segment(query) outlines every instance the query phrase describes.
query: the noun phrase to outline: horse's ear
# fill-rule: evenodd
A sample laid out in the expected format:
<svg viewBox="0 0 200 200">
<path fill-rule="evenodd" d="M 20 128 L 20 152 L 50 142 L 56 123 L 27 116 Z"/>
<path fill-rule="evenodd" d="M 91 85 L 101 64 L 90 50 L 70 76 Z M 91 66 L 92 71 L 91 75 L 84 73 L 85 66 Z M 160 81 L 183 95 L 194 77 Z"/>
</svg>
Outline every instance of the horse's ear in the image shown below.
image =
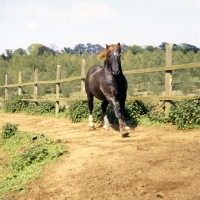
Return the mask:
<svg viewBox="0 0 200 200">
<path fill-rule="evenodd" d="M 120 45 L 120 43 L 118 42 L 119 47 Z"/>
<path fill-rule="evenodd" d="M 110 48 L 108 47 L 110 46 L 106 44 L 106 49 Z"/>
</svg>

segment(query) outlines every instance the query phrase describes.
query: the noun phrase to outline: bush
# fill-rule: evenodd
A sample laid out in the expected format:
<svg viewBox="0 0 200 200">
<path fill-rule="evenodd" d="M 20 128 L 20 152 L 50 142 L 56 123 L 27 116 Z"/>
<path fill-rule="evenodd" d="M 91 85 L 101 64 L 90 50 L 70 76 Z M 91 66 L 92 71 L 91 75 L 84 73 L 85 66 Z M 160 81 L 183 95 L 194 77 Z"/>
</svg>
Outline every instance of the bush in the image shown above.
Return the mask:
<svg viewBox="0 0 200 200">
<path fill-rule="evenodd" d="M 15 135 L 15 134 L 18 130 L 18 125 L 16 124 L 6 123 L 2 128 L 2 135 L 3 139 L 7 139 L 14 135 Z"/>
<path fill-rule="evenodd" d="M 46 101 L 44 102 L 34 103 L 30 102 L 26 109 L 26 112 L 30 114 L 37 114 L 52 113 L 52 114 L 55 113 L 55 103 L 50 101 Z"/>
<path fill-rule="evenodd" d="M 146 107 L 142 101 L 134 100 L 136 101 L 127 101 L 126 104 L 126 118 L 127 120 L 132 119 L 136 119 L 140 117 L 142 115 L 146 114 L 148 111 Z"/>
<path fill-rule="evenodd" d="M 28 166 L 33 165 L 31 164 L 41 163 L 47 160 L 51 161 L 62 155 L 64 152 L 62 145 L 59 145 L 54 142 L 55 141 L 46 140 L 45 142 L 41 142 L 40 144 L 33 145 L 26 149 L 21 153 L 13 157 L 13 158 L 10 165 L 11 167 L 11 171 L 13 171 L 17 172 L 23 170 Z"/>
<path fill-rule="evenodd" d="M 29 104 L 29 101 L 22 101 L 22 99 L 28 99 L 32 98 L 30 96 L 26 94 L 20 95 L 13 95 L 15 94 L 11 95 L 8 98 L 8 99 L 5 104 L 5 112 L 9 112 L 13 113 L 23 111 L 26 109 Z"/>
<path fill-rule="evenodd" d="M 54 162 L 60 156 L 64 154 L 67 150 L 65 146 L 61 140 L 54 141 L 50 139 L 43 134 L 37 134 L 33 135 L 28 133 L 23 132 L 19 132 L 8 140 L 4 140 L 0 137 L 0 143 L 1 151 L 6 157 L 6 158 L 0 167 L 1 174 L 0 181 L 0 194 L 4 194 L 5 192 L 9 192 L 15 190 L 19 191 L 20 193 L 27 190 L 26 186 L 25 184 L 31 180 L 39 177 L 42 170 L 45 165 Z"/>
<path fill-rule="evenodd" d="M 77 122 L 81 121 L 81 119 L 90 117 L 89 116 L 89 112 L 88 105 L 87 101 L 81 101 L 76 101 L 71 104 L 67 111 L 67 115 L 72 121 L 73 122 Z M 138 118 L 142 115 L 147 113 L 147 109 L 146 109 L 144 104 L 140 101 L 127 101 L 126 104 L 126 110 L 125 114 L 126 120 L 131 122 L 132 123 L 137 121 L 137 117 Z M 95 122 L 99 122 L 103 121 L 103 116 L 101 108 L 101 101 L 94 101 L 93 116 L 94 123 Z M 118 123 L 118 121 L 110 105 L 108 105 L 107 110 L 107 115 L 110 122 L 111 123 Z"/>
<path fill-rule="evenodd" d="M 178 129 L 186 129 L 193 128 L 195 124 L 196 125 L 200 125 L 200 98 L 199 98 L 195 100 L 187 100 L 175 102 L 173 102 L 173 105 L 170 110 L 169 117 L 170 122 L 171 122 L 176 125 L 177 125 Z"/>
<path fill-rule="evenodd" d="M 149 113 L 147 115 L 150 120 L 155 122 L 164 123 L 168 122 L 169 119 L 165 117 L 165 113 L 164 110 L 160 111 L 152 110 L 153 111 L 149 111 Z"/>
<path fill-rule="evenodd" d="M 67 111 L 67 115 L 72 121 L 73 122 L 80 122 L 82 118 L 87 118 L 88 116 L 88 103 L 86 101 L 82 101 L 82 100 L 80 101 L 76 101 L 72 103 L 69 107 Z"/>
<path fill-rule="evenodd" d="M 25 101 L 21 99 L 31 99 L 31 96 L 27 95 L 28 94 L 24 94 L 22 95 L 10 95 L 8 99 L 5 104 L 5 112 L 10 112 L 14 113 L 17 112 L 21 112 L 23 111 L 28 113 L 29 114 L 36 114 L 51 113 L 55 113 L 55 103 L 50 101 L 41 102 L 37 103 L 29 102 L 31 101 Z"/>
<path fill-rule="evenodd" d="M 146 106 L 147 111 L 147 115 L 146 115 L 151 121 L 155 122 L 164 123 L 168 122 L 168 118 L 165 117 L 164 106 L 164 102 L 162 101 L 147 101 L 145 106 Z"/>
</svg>

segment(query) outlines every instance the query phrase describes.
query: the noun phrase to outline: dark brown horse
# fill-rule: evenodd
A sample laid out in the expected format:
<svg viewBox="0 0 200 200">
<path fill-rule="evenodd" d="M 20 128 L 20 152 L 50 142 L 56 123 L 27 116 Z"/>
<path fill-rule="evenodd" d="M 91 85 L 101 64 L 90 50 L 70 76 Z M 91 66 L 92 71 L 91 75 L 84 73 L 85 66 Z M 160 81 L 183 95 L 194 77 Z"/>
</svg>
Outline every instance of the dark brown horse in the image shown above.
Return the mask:
<svg viewBox="0 0 200 200">
<path fill-rule="evenodd" d="M 85 81 L 85 88 L 87 95 L 89 109 L 90 113 L 89 120 L 89 126 L 94 128 L 92 113 L 93 109 L 93 105 L 94 95 L 98 99 L 103 101 L 101 106 L 103 114 L 104 120 L 104 128 L 108 129 L 107 128 L 111 125 L 108 120 L 106 113 L 106 109 L 109 103 L 110 104 L 119 122 L 119 127 L 122 137 L 128 136 L 128 129 L 131 129 L 126 125 L 125 118 L 125 104 L 127 93 L 126 95 L 127 89 L 127 81 L 122 71 L 121 64 L 121 47 L 119 42 L 118 44 L 106 45 L 106 49 L 97 56 L 100 58 L 104 58 L 104 66 L 94 66 L 90 68 L 87 74 Z M 115 102 L 119 100 L 120 110 L 118 108 Z"/>
</svg>

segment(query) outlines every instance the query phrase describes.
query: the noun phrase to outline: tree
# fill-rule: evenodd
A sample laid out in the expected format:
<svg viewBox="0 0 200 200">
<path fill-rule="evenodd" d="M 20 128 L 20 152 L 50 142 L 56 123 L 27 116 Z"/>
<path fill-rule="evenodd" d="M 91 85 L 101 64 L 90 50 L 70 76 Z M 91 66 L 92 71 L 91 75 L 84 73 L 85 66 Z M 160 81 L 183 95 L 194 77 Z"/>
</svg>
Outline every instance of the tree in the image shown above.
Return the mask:
<svg viewBox="0 0 200 200">
<path fill-rule="evenodd" d="M 68 47 L 64 47 L 64 51 L 62 51 L 70 54 L 73 54 L 78 53 L 76 54 L 81 55 L 85 52 L 89 54 L 90 55 L 96 54 L 97 53 L 105 49 L 101 46 L 102 45 L 96 44 L 94 45 L 90 43 L 85 44 L 87 45 L 83 44 L 80 44 L 76 45 L 74 49 L 72 49 Z"/>
<path fill-rule="evenodd" d="M 83 44 L 79 44 L 75 46 L 74 51 L 76 53 L 79 55 L 80 55 L 86 50 L 86 46 Z"/>
<path fill-rule="evenodd" d="M 3 52 L 1 55 L 1 58 L 4 60 L 6 60 L 7 57 L 6 56 Z"/>
<path fill-rule="evenodd" d="M 13 55 L 18 55 L 16 54 L 21 55 L 24 56 L 22 55 L 27 55 L 27 54 L 26 50 L 22 49 L 23 48 L 19 48 L 15 50 L 14 51 Z"/>
<path fill-rule="evenodd" d="M 185 53 L 186 53 L 190 51 L 194 51 L 196 54 L 198 51 L 200 49 L 195 46 L 185 43 L 182 43 L 178 46 L 182 47 L 182 51 Z"/>
<path fill-rule="evenodd" d="M 4 50 L 6 51 L 6 56 L 8 61 L 12 58 L 13 52 L 13 50 L 9 49 Z"/>
<path fill-rule="evenodd" d="M 7 49 L 5 50 L 6 54 L 4 53 L 1 54 L 0 57 L 4 60 L 8 61 L 11 60 L 11 59 L 13 55 L 13 51 L 11 49 Z"/>
<path fill-rule="evenodd" d="M 153 46 L 149 45 L 151 46 L 147 46 L 145 49 L 152 52 L 158 48 Z"/>
<path fill-rule="evenodd" d="M 132 45 L 134 46 L 129 47 L 129 49 L 132 53 L 133 54 L 135 55 L 139 53 L 142 53 L 143 49 L 142 47 L 136 45 Z"/>
<path fill-rule="evenodd" d="M 85 51 L 90 55 L 96 54 L 97 53 L 103 50 L 104 50 L 104 48 L 98 44 L 94 45 L 90 44 L 92 43 L 88 43 L 87 42 Z"/>
<path fill-rule="evenodd" d="M 69 54 L 74 54 L 75 53 L 74 50 L 69 47 L 64 47 L 64 50 L 61 51 Z"/>
<path fill-rule="evenodd" d="M 180 43 L 182 44 L 173 44 L 173 51 L 181 50 L 184 54 L 185 54 L 190 51 L 194 51 L 192 52 L 197 53 L 200 49 L 193 45 L 185 43 Z M 160 49 L 165 50 L 166 43 L 167 44 L 169 43 L 164 42 L 163 41 L 161 45 L 159 45 L 159 47 Z"/>
<path fill-rule="evenodd" d="M 46 45 L 35 43 L 33 44 L 31 44 L 27 49 L 30 54 L 39 55 L 43 55 L 44 53 L 45 52 L 50 53 L 54 55 L 55 55 L 55 51 L 54 50 L 50 48 L 45 46 Z"/>
<path fill-rule="evenodd" d="M 160 49 L 165 50 L 165 46 L 170 43 L 165 42 L 162 42 L 159 46 Z"/>
<path fill-rule="evenodd" d="M 55 51 L 54 50 L 50 48 L 45 46 L 42 46 L 38 48 L 38 55 L 43 55 L 46 51 L 46 53 L 50 53 L 54 55 L 55 55 Z"/>
<path fill-rule="evenodd" d="M 44 45 L 36 43 L 32 44 L 27 48 L 27 52 L 28 50 L 29 54 L 33 54 L 38 55 L 39 51 L 39 48 L 43 46 L 44 46 Z"/>
<path fill-rule="evenodd" d="M 127 51 L 129 48 L 127 45 L 123 44 L 121 44 L 121 48 L 123 52 Z"/>
</svg>

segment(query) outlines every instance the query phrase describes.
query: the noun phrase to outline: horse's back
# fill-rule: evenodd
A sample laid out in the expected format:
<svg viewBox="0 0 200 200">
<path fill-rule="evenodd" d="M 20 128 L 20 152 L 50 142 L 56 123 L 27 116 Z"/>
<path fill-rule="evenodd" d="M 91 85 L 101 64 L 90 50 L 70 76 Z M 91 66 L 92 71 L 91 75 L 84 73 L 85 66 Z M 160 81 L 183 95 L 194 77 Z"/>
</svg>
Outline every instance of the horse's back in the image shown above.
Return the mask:
<svg viewBox="0 0 200 200">
<path fill-rule="evenodd" d="M 91 95 L 93 95 L 97 98 L 101 100 L 106 100 L 106 99 L 103 93 L 100 88 L 101 83 L 102 81 L 101 79 L 102 75 L 102 71 L 103 67 L 101 66 L 96 66 L 98 65 L 91 67 L 88 72 L 85 79 L 85 88 L 87 95 L 93 94 Z"/>
<path fill-rule="evenodd" d="M 96 65 L 92 67 L 91 67 L 88 72 L 86 77 L 90 78 L 88 77 L 94 74 L 98 73 L 104 68 L 101 66 Z"/>
<path fill-rule="evenodd" d="M 90 82 L 88 81 L 90 81 L 92 77 L 92 80 L 94 76 L 96 80 L 97 76 L 98 77 L 100 72 L 102 71 L 103 67 L 102 66 L 98 66 L 96 65 L 92 67 L 88 70 L 85 80 L 86 84 Z"/>
</svg>

